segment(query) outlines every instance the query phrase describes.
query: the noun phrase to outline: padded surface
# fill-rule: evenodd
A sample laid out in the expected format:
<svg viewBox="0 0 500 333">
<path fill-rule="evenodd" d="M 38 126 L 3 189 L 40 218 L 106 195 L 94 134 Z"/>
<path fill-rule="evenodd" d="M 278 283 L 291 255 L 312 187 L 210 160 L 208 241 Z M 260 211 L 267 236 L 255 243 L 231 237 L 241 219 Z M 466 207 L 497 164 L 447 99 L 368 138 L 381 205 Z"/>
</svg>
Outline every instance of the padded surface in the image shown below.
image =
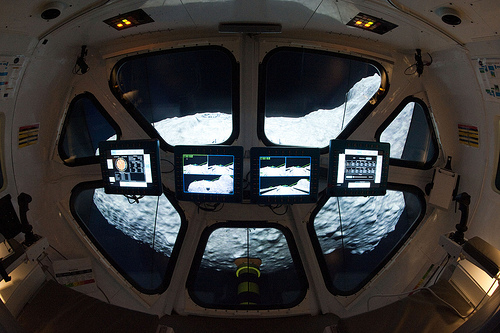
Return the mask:
<svg viewBox="0 0 500 333">
<path fill-rule="evenodd" d="M 474 259 L 480 264 L 484 267 L 484 268 L 492 277 L 497 275 L 500 269 L 500 251 L 482 239 L 476 236 L 472 238 L 465 243 L 463 247 L 463 251 L 468 255 Z"/>
<path fill-rule="evenodd" d="M 53 281 L 48 281 L 22 311 L 18 319 L 19 324 L 29 332 L 49 333 L 56 332 L 66 332 L 79 333 L 98 332 L 102 333 L 109 332 L 156 332 L 158 324 L 158 316 L 130 310 L 106 303 L 61 285 Z"/>
<path fill-rule="evenodd" d="M 236 333 L 240 332 L 271 333 L 285 332 L 296 333 L 323 333 L 325 327 L 334 326 L 338 323 L 338 316 L 331 314 L 313 316 L 305 315 L 280 318 L 247 318 L 243 319 L 227 318 L 218 318 L 191 316 L 165 316 L 160 319 L 160 325 L 164 325 L 173 328 L 175 333 Z"/>
<path fill-rule="evenodd" d="M 437 332 L 442 333 L 452 332 L 462 325 L 465 321 L 452 310 L 430 292 L 426 290 L 422 290 L 396 302 L 375 310 L 348 318 L 340 319 L 338 333 L 356 333 L 360 332 L 381 333 L 394 332 L 408 333 L 412 332 L 417 333 L 433 333 Z M 430 288 L 438 295 L 451 304 L 463 315 L 467 315 L 473 310 L 470 306 L 447 281 L 441 281 Z"/>
<path fill-rule="evenodd" d="M 53 281 L 48 281 L 22 311 L 18 319 L 19 324 L 28 332 L 46 333 L 59 332 L 83 333 L 94 332 L 104 333 L 127 332 L 155 333 L 159 324 L 173 328 L 175 333 L 212 332 L 222 333 L 229 332 L 245 332 L 274 333 L 279 332 L 310 333 L 323 333 L 325 327 L 337 325 L 338 317 L 332 314 L 313 316 L 299 316 L 283 318 L 266 318 L 244 319 L 200 317 L 188 316 L 165 316 L 160 319 L 156 316 L 126 309 L 103 302 L 60 285 Z"/>
</svg>

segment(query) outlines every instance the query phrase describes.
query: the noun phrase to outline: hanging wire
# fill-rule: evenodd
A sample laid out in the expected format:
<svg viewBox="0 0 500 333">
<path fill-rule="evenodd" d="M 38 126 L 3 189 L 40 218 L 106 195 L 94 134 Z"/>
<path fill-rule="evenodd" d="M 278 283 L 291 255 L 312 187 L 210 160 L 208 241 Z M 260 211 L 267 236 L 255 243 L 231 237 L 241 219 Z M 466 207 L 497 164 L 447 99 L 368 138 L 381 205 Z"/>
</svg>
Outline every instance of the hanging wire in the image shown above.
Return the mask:
<svg viewBox="0 0 500 333">
<path fill-rule="evenodd" d="M 139 195 L 141 196 L 135 195 L 130 195 L 124 194 L 124 195 L 128 200 L 129 204 L 139 204 L 139 200 L 143 198 L 145 196 L 143 195 Z"/>
<path fill-rule="evenodd" d="M 280 216 L 285 215 L 288 211 L 289 205 L 280 205 L 282 204 L 274 206 L 270 205 L 268 206 L 272 212 L 276 215 Z M 279 213 L 275 210 L 280 208 L 282 207 L 286 207 L 285 208 L 284 212 L 280 213 Z"/>
<path fill-rule="evenodd" d="M 247 226 L 246 230 L 247 228 L 246 232 L 247 230 L 247 267 L 249 263 L 250 254 L 248 253 L 250 253 L 249 246 L 249 229 Z"/>
<path fill-rule="evenodd" d="M 157 220 L 159 205 L 160 196 L 158 196 L 157 199 L 155 214 L 154 222 L 153 233 L 152 247 L 153 251 L 151 251 L 151 261 L 150 278 L 150 282 L 152 286 L 153 284 L 153 276 L 152 272 L 154 271 L 155 263 L 156 250 L 155 247 L 156 234 Z"/>
<path fill-rule="evenodd" d="M 417 49 L 417 53 L 415 56 L 415 63 L 407 67 L 404 72 L 405 75 L 412 75 L 418 72 L 418 76 L 421 76 L 423 72 L 423 67 L 425 66 L 429 66 L 433 63 L 433 59 L 431 55 L 427 52 L 428 57 L 429 55 L 430 61 L 426 62 L 423 62 L 421 55 L 420 50 Z"/>
<path fill-rule="evenodd" d="M 222 203 L 209 203 L 203 202 L 205 203 L 196 202 L 195 203 L 198 208 L 198 215 L 200 211 L 200 210 L 210 212 L 217 212 L 221 210 L 224 206 L 224 204 Z"/>
<path fill-rule="evenodd" d="M 345 256 L 344 237 L 342 223 L 341 212 L 340 201 L 339 197 L 335 197 L 337 198 L 337 203 L 339 219 L 339 223 L 341 235 L 342 251 L 343 261 L 345 264 L 346 260 Z"/>
<path fill-rule="evenodd" d="M 243 180 L 243 184 L 244 184 L 243 188 L 244 190 L 248 188 L 250 185 L 249 177 L 250 173 L 250 171 L 248 171 Z"/>
<path fill-rule="evenodd" d="M 340 132 L 342 132 L 344 128 L 346 112 L 347 108 L 348 98 L 349 94 L 349 90 L 348 90 L 345 95 L 344 102 L 344 107 L 342 121 Z M 351 82 L 351 69 L 350 71 L 351 65 L 351 60 L 349 60 L 349 70 L 348 83 L 350 88 Z"/>
<path fill-rule="evenodd" d="M 161 159 L 161 161 L 163 161 L 167 162 L 171 165 L 172 169 L 168 171 L 163 171 L 160 173 L 164 174 L 168 174 L 174 172 L 175 168 L 174 164 L 170 161 L 166 159 Z"/>
<path fill-rule="evenodd" d="M 447 254 L 436 268 L 432 274 L 424 285 L 424 287 L 427 287 L 435 277 L 434 283 L 432 284 L 435 284 L 439 278 L 446 267 L 451 257 L 449 254 Z"/>
<path fill-rule="evenodd" d="M 249 272 L 250 262 L 250 257 L 249 240 L 249 229 L 247 226 L 247 267 L 247 273 Z M 250 281 L 248 278 L 247 282 L 247 286 L 246 290 L 249 291 L 250 289 Z"/>
<path fill-rule="evenodd" d="M 42 261 L 42 260 L 47 259 L 50 263 L 50 265 L 53 265 L 53 262 L 48 253 L 44 252 L 41 254 L 44 255 L 36 259 L 38 264 L 44 273 L 45 273 L 49 274 L 52 280 L 58 282 L 56 277 L 52 272 L 48 265 L 45 265 Z M 106 294 L 96 281 L 95 280 L 95 285 L 105 298 L 108 303 L 111 303 L 110 300 Z M 52 245 L 48 246 L 53 250 L 65 260 L 69 260 L 68 258 Z"/>
<path fill-rule="evenodd" d="M 345 118 L 347 106 L 349 92 L 348 92 L 345 94 L 344 107 L 342 120 L 340 132 L 342 132 L 343 128 L 344 128 Z"/>
</svg>

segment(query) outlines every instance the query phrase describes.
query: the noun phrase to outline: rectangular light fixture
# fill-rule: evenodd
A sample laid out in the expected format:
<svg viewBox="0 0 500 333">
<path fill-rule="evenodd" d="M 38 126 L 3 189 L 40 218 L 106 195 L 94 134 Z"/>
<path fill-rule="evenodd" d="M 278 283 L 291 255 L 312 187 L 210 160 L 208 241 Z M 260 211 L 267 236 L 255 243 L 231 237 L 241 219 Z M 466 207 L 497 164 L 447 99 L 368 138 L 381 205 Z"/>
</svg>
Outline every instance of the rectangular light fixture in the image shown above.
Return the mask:
<svg viewBox="0 0 500 333">
<path fill-rule="evenodd" d="M 347 25 L 359 28 L 365 30 L 371 31 L 378 34 L 384 34 L 389 31 L 397 27 L 397 25 L 381 19 L 372 16 L 367 14 L 362 13 L 358 13 L 355 17 L 348 22 Z"/>
<path fill-rule="evenodd" d="M 282 28 L 281 24 L 269 23 L 260 23 L 238 22 L 229 22 L 225 23 L 219 23 L 219 33 L 248 33 L 252 34 L 253 33 L 257 34 L 264 33 L 281 33 Z"/>
<path fill-rule="evenodd" d="M 117 30 L 121 30 L 132 27 L 148 23 L 154 22 L 154 20 L 145 12 L 141 9 L 139 9 L 123 14 L 121 14 L 103 21 L 105 23 L 109 25 Z"/>
</svg>

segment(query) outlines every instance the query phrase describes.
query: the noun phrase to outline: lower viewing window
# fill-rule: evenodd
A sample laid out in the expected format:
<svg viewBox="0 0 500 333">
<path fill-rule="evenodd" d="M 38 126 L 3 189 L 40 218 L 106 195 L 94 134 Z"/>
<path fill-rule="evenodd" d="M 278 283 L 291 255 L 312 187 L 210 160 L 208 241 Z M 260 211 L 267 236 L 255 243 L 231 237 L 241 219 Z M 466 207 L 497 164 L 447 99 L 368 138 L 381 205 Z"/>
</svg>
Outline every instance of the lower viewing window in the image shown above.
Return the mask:
<svg viewBox="0 0 500 333">
<path fill-rule="evenodd" d="M 160 293 L 167 289 L 180 243 L 185 231 L 184 223 L 185 219 L 181 211 L 177 209 L 166 195 L 158 196 L 144 196 L 138 203 L 122 195 L 115 195 L 105 194 L 101 182 L 90 182 L 80 184 L 72 190 L 71 207 L 72 213 L 80 226 L 98 249 L 114 267 L 118 271 L 139 291 L 148 294 Z"/>
<path fill-rule="evenodd" d="M 303 267 L 290 231 L 280 225 L 266 222 L 235 222 L 219 223 L 208 228 L 202 235 L 188 280 L 188 290 L 191 298 L 200 306 L 211 308 L 238 309 L 256 309 L 289 308 L 301 302 L 305 296 L 308 286 Z"/>
<path fill-rule="evenodd" d="M 309 233 L 313 242 L 327 287 L 334 295 L 351 295 L 358 291 L 376 275 L 406 241 L 423 217 L 425 213 L 425 203 L 423 194 L 417 187 L 389 184 L 386 196 L 358 197 L 334 197 L 324 200 L 313 213 L 309 225 Z"/>
</svg>

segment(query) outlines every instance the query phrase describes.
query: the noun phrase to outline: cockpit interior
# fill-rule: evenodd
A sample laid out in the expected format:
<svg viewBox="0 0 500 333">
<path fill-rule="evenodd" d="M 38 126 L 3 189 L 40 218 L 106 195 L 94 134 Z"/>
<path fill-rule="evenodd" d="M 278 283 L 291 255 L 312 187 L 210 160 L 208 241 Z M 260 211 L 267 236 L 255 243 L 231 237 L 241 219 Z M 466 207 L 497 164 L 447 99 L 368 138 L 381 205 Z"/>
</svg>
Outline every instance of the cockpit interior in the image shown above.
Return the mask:
<svg viewBox="0 0 500 333">
<path fill-rule="evenodd" d="M 453 2 L 397 0 L 20 0 L 1 3 L 0 17 L 0 300 L 0 332 L 140 332 L 163 333 L 289 332 L 320 333 L 397 332 L 500 332 L 500 55 L 500 5 L 494 0 L 474 0 Z"/>
</svg>

